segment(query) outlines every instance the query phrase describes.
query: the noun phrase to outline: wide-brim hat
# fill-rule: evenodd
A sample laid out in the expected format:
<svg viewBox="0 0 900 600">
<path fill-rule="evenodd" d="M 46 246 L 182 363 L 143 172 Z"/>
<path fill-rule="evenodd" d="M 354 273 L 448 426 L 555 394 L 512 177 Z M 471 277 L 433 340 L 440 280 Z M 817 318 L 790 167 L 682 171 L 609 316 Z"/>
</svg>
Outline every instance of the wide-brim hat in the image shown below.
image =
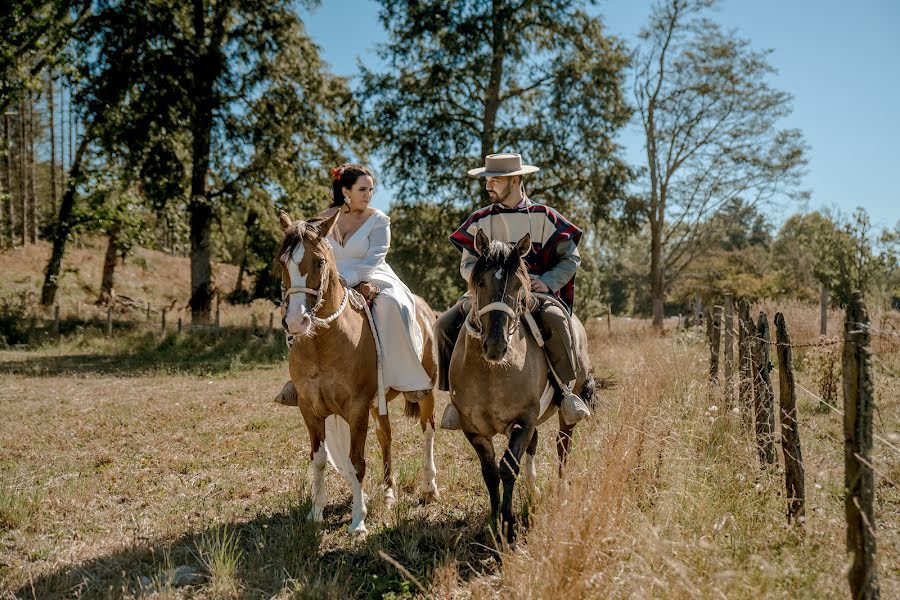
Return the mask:
<svg viewBox="0 0 900 600">
<path fill-rule="evenodd" d="M 491 154 L 485 157 L 485 166 L 469 170 L 468 175 L 474 177 L 498 177 L 530 174 L 539 171 L 540 167 L 522 164 L 522 159 L 520 154 L 512 153 L 501 153 L 499 154 Z"/>
</svg>

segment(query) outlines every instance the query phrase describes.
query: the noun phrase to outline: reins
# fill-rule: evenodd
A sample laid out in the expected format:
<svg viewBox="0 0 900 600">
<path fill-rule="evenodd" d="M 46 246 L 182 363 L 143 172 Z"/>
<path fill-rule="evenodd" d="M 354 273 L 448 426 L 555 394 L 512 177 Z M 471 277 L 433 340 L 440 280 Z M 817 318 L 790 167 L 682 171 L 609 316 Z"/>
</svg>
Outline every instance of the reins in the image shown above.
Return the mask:
<svg viewBox="0 0 900 600">
<path fill-rule="evenodd" d="M 354 306 L 361 305 L 365 313 L 373 336 L 376 349 L 376 365 L 378 384 L 378 403 L 380 416 L 387 415 L 387 405 L 383 381 L 383 350 L 368 303 L 358 293 L 343 285 L 343 295 L 341 303 L 334 313 L 326 317 L 322 318 L 316 315 L 324 303 L 324 293 L 329 282 L 328 270 L 325 270 L 318 289 L 301 286 L 293 286 L 282 291 L 282 306 L 287 306 L 290 296 L 297 293 L 304 293 L 315 297 L 316 301 L 309 315 L 314 328 L 310 335 L 314 336 L 317 328 L 326 328 L 343 313 L 352 295 L 358 295 L 357 302 L 353 302 Z M 288 332 L 286 326 L 282 324 L 289 349 L 293 346 L 296 337 Z"/>
</svg>

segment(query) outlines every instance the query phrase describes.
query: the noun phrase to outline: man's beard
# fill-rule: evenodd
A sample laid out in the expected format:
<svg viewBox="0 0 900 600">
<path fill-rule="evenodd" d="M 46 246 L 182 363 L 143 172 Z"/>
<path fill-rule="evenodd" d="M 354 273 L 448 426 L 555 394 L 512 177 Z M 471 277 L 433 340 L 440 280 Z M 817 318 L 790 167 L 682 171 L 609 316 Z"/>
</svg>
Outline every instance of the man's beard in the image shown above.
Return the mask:
<svg viewBox="0 0 900 600">
<path fill-rule="evenodd" d="M 495 191 L 497 195 L 496 203 L 503 203 L 510 197 L 512 186 L 507 183 L 505 187 L 505 193 L 501 194 Z"/>
</svg>

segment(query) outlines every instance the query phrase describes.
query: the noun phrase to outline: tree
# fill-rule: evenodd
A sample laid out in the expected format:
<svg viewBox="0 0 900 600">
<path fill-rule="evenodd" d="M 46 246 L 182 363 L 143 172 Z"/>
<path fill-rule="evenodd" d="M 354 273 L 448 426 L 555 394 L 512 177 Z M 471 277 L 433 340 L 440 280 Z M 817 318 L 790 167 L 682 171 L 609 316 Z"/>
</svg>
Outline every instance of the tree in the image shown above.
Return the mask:
<svg viewBox="0 0 900 600">
<path fill-rule="evenodd" d="M 805 165 L 804 144 L 798 130 L 778 129 L 778 120 L 790 113 L 790 95 L 771 88 L 766 80 L 774 70 L 768 62 L 768 52 L 752 50 L 750 42 L 725 31 L 701 15 L 713 4 L 713 0 L 664 0 L 653 7 L 648 25 L 642 30 L 634 64 L 634 94 L 645 139 L 646 161 L 642 179 L 643 211 L 649 225 L 650 259 L 649 282 L 654 327 L 662 328 L 664 300 L 672 284 L 714 241 L 710 229 L 701 225 L 738 197 L 755 205 L 783 194 L 792 196 Z"/>
<path fill-rule="evenodd" d="M 823 286 L 828 289 L 832 302 L 839 306 L 847 306 L 854 290 L 870 293 L 880 291 L 887 296 L 892 294 L 892 278 L 896 276 L 897 258 L 900 254 L 897 242 L 900 237 L 896 231 L 884 230 L 878 235 L 874 232 L 865 209 L 858 208 L 850 217 L 837 214 L 815 212 L 793 215 L 783 224 L 772 247 L 773 263 L 780 277 L 785 293 L 814 301 L 818 296 L 819 288 Z"/>
<path fill-rule="evenodd" d="M 605 33 L 600 20 L 585 13 L 583 0 L 517 2 L 502 0 L 487 2 L 428 0 L 382 0 L 379 16 L 391 40 L 378 50 L 388 69 L 382 73 L 363 69 L 362 86 L 366 119 L 376 151 L 383 157 L 388 177 L 399 194 L 394 205 L 399 219 L 414 214 L 432 218 L 422 241 L 399 235 L 392 251 L 394 257 L 415 256 L 415 247 L 446 238 L 457 224 L 428 208 L 416 209 L 417 202 L 435 203 L 462 213 L 487 201 L 480 181 L 466 178 L 464 171 L 480 164 L 486 154 L 514 150 L 545 169 L 527 180 L 530 197 L 555 206 L 583 224 L 593 218 L 607 218 L 623 207 L 623 187 L 631 173 L 618 156 L 614 136 L 631 115 L 621 92 L 627 55 L 621 42 Z M 433 267 L 433 282 L 457 282 L 451 290 L 428 289 L 429 300 L 443 302 L 459 290 L 458 255 L 448 250 Z"/>
<path fill-rule="evenodd" d="M 309 208 L 323 195 L 329 180 L 325 165 L 339 162 L 350 128 L 343 113 L 352 113 L 353 103 L 345 81 L 328 74 L 319 58 L 317 49 L 304 32 L 293 3 L 286 0 L 196 0 L 190 4 L 165 0 L 121 0 L 101 3 L 77 33 L 82 82 L 78 100 L 105 154 L 121 153 L 133 170 L 145 176 L 147 169 L 165 179 L 160 189 L 176 190 L 186 172 L 188 180 L 186 205 L 190 223 L 192 315 L 201 322 L 209 319 L 212 294 L 213 225 L 218 210 L 244 198 L 248 189 L 263 188 L 272 202 Z M 182 199 L 154 197 L 160 205 Z M 172 169 L 160 174 L 159 167 Z"/>
</svg>

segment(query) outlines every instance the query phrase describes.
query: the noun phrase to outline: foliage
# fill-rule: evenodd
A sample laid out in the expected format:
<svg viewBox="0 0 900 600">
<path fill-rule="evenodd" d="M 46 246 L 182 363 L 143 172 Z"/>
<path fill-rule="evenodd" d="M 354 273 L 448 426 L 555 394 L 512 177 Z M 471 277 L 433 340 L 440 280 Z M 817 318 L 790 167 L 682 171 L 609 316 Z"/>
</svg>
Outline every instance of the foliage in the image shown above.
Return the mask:
<svg viewBox="0 0 900 600">
<path fill-rule="evenodd" d="M 804 144 L 799 131 L 778 128 L 779 120 L 790 113 L 790 96 L 769 86 L 768 79 L 774 70 L 768 61 L 768 52 L 753 50 L 748 40 L 737 37 L 702 15 L 715 3 L 710 0 L 664 0 L 654 5 L 648 24 L 642 31 L 634 65 L 634 91 L 648 155 L 642 178 L 643 212 L 650 226 L 650 285 L 654 308 L 654 324 L 661 327 L 664 298 L 671 287 L 714 242 L 714 229 L 703 224 L 739 197 L 752 205 L 783 195 L 792 196 L 805 164 Z"/>
<path fill-rule="evenodd" d="M 29 342 L 38 322 L 38 317 L 32 306 L 28 301 L 25 294 L 0 298 L 0 347 L 12 346 L 18 344 L 25 344 Z"/>
<path fill-rule="evenodd" d="M 383 156 L 388 177 L 398 192 L 398 215 L 429 212 L 418 203 L 435 203 L 445 214 L 451 205 L 460 209 L 458 216 L 487 201 L 482 181 L 465 177 L 465 170 L 479 166 L 487 153 L 510 151 L 521 153 L 527 162 L 545 167 L 525 180 L 531 199 L 554 206 L 584 228 L 593 220 L 623 217 L 626 207 L 624 185 L 631 173 L 618 154 L 614 136 L 630 116 L 621 91 L 627 55 L 621 41 L 606 34 L 600 20 L 585 13 L 583 0 L 540 1 L 523 4 L 504 0 L 488 3 L 428 0 L 383 0 L 379 16 L 390 40 L 378 50 L 388 68 L 383 73 L 363 69 L 361 93 L 364 99 L 366 124 L 377 153 Z M 430 267 L 424 293 L 434 302 L 447 302 L 462 285 L 457 275 L 458 255 L 449 248 L 426 252 Z M 420 259 L 407 250 L 444 240 L 462 220 L 451 221 L 445 216 L 429 219 L 426 237 L 394 252 L 394 264 L 403 273 L 415 272 Z M 442 230 L 428 229 L 439 222 L 446 225 Z"/>
<path fill-rule="evenodd" d="M 897 295 L 900 291 L 897 287 L 898 275 L 897 261 L 900 254 L 897 233 L 885 229 L 877 238 L 865 209 L 859 208 L 849 218 L 841 215 L 817 212 L 793 215 L 783 224 L 773 245 L 773 263 L 780 275 L 781 288 L 786 295 L 812 300 L 818 298 L 820 286 L 826 286 L 835 305 L 846 306 L 854 289 L 881 296 Z"/>
</svg>

